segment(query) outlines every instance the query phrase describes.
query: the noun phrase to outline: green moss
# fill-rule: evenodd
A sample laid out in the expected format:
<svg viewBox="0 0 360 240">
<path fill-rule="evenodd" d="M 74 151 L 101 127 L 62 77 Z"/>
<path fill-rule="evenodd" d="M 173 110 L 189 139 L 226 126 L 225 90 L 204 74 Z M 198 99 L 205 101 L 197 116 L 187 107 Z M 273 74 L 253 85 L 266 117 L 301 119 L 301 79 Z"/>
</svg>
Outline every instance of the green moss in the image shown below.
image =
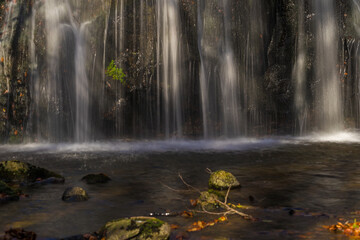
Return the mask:
<svg viewBox="0 0 360 240">
<path fill-rule="evenodd" d="M 169 238 L 170 232 L 170 226 L 166 223 L 160 220 L 155 218 L 145 217 L 134 217 L 128 218 L 115 220 L 107 223 L 100 231 L 100 237 L 108 240 L 131 239 L 145 240 L 146 239 L 153 239 L 164 240 Z"/>
<path fill-rule="evenodd" d="M 240 187 L 240 183 L 237 180 L 231 173 L 221 170 L 212 173 L 209 180 L 209 188 L 214 189 L 221 189 L 219 190 L 227 189 L 230 187 L 234 188 L 239 187 Z"/>
<path fill-rule="evenodd" d="M 158 219 L 152 219 L 147 221 L 141 226 L 140 230 L 141 234 L 145 239 L 152 238 L 155 232 L 156 233 L 160 233 L 160 229 L 164 222 Z"/>
<path fill-rule="evenodd" d="M 217 196 L 221 198 L 225 198 L 226 194 L 226 191 L 221 191 L 213 189 L 209 189 L 208 192 L 208 193 L 217 195 Z"/>
<path fill-rule="evenodd" d="M 47 179 L 51 177 L 59 178 L 60 179 L 65 179 L 60 175 L 58 174 L 36 166 L 26 163 L 21 162 L 16 160 L 11 160 L 13 161 L 8 161 L 0 162 L 0 179 L 6 182 L 34 182 L 38 179 Z"/>
<path fill-rule="evenodd" d="M 18 189 L 11 187 L 4 182 L 2 181 L 0 181 L 0 194 L 3 194 L 9 196 L 18 196 L 22 192 Z"/>
</svg>

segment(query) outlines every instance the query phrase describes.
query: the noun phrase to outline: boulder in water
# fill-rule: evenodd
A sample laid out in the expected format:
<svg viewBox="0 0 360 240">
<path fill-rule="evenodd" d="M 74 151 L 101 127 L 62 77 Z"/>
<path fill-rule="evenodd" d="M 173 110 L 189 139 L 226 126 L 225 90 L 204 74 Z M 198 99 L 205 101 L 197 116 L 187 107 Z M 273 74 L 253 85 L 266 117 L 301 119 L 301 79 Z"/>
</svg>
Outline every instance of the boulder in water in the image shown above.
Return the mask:
<svg viewBox="0 0 360 240">
<path fill-rule="evenodd" d="M 233 188 L 240 187 L 240 184 L 233 174 L 230 173 L 222 170 L 217 171 L 212 173 L 211 174 L 209 181 L 209 188 L 214 189 L 218 189 L 222 190 L 227 189 L 230 187 Z"/>
<path fill-rule="evenodd" d="M 12 187 L 11 187 L 7 184 L 4 182 L 0 180 L 0 203 L 2 203 L 10 201 L 15 201 L 19 200 L 19 195 L 20 197 L 21 192 L 19 189 Z"/>
<path fill-rule="evenodd" d="M 81 180 L 86 182 L 88 184 L 95 184 L 106 183 L 111 180 L 108 176 L 102 173 L 98 174 L 89 174 L 83 177 Z"/>
<path fill-rule="evenodd" d="M 112 221 L 107 223 L 100 231 L 100 238 L 103 239 L 112 240 L 131 239 L 144 240 L 148 239 L 167 240 L 170 235 L 171 229 L 169 224 L 160 220 L 156 218 L 150 217 L 132 217 L 130 218 L 125 218 Z"/>
<path fill-rule="evenodd" d="M 89 197 L 85 190 L 79 187 L 69 187 L 71 188 L 67 188 L 63 194 L 62 199 L 63 201 L 68 202 L 75 202 L 86 201 L 90 198 Z"/>
<path fill-rule="evenodd" d="M 28 185 L 32 184 L 39 181 L 43 181 L 52 177 L 52 181 L 49 181 L 49 183 L 63 183 L 65 179 L 60 175 L 51 171 L 26 163 L 15 160 L 10 161 L 6 161 L 0 162 L 0 180 L 3 180 L 5 182 L 11 182 L 22 183 Z"/>
</svg>

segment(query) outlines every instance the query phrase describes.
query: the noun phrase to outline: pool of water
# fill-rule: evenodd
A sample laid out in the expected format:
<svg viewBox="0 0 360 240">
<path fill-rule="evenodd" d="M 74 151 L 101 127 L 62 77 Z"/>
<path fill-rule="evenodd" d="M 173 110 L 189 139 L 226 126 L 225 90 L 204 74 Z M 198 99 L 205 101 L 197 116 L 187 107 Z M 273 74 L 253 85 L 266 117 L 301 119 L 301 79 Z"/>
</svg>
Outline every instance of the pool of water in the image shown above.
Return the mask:
<svg viewBox="0 0 360 240">
<path fill-rule="evenodd" d="M 117 218 L 133 216 L 145 216 L 152 212 L 180 212 L 190 208 L 189 199 L 198 198 L 198 192 L 176 191 L 169 189 L 185 190 L 187 189 L 178 176 L 179 172 L 189 184 L 201 190 L 206 190 L 209 175 L 206 169 L 216 170 L 223 169 L 232 172 L 242 184 L 242 188 L 232 190 L 229 198 L 230 202 L 256 206 L 258 208 L 245 211 L 260 220 L 252 223 L 235 216 L 229 216 L 229 221 L 188 235 L 190 239 L 215 239 L 221 237 L 229 239 L 348 239 L 329 232 L 321 226 L 336 223 L 339 218 L 349 219 L 360 218 L 355 212 L 360 210 L 360 141 L 356 134 L 332 136 L 315 136 L 299 138 L 245 139 L 214 141 L 151 141 L 131 142 L 121 141 L 106 143 L 78 144 L 33 144 L 17 146 L 4 145 L 0 147 L 0 161 L 15 159 L 28 162 L 60 173 L 66 177 L 65 185 L 46 185 L 23 190 L 31 196 L 16 202 L 0 205 L 0 231 L 13 227 L 19 227 L 36 232 L 42 238 L 58 238 L 96 231 L 106 222 Z M 91 200 L 86 202 L 76 203 L 65 203 L 60 200 L 63 192 L 68 186 L 80 186 L 87 190 Z M 164 221 L 181 226 L 179 233 L 198 219 L 210 221 L 217 216 L 198 215 L 193 219 L 186 219 L 182 217 L 161 217 Z M 86 174 L 101 172 L 109 175 L 113 181 L 103 185 L 87 185 L 80 180 Z M 249 195 L 255 197 L 255 203 L 250 203 Z M 296 210 L 294 216 L 289 214 L 290 209 Z"/>
</svg>

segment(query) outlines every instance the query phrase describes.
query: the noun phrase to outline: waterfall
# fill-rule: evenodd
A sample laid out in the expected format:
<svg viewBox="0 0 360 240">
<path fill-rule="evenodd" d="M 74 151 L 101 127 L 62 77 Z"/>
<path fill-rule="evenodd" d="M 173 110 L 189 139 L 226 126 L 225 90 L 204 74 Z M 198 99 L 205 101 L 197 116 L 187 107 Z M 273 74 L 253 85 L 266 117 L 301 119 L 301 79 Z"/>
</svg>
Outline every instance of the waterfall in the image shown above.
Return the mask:
<svg viewBox="0 0 360 240">
<path fill-rule="evenodd" d="M 76 41 L 75 67 L 75 77 L 76 87 L 75 85 L 76 93 L 76 112 L 75 135 L 75 142 L 85 142 L 90 140 L 90 134 L 89 109 L 89 84 L 85 66 L 86 60 L 86 54 L 84 48 L 85 45 L 84 38 L 86 27 L 89 22 L 84 22 L 86 23 L 81 24 L 80 29 L 75 31 Z"/>
<path fill-rule="evenodd" d="M 293 78 L 295 89 L 294 98 L 296 117 L 295 122 L 296 120 L 296 126 L 297 130 L 301 135 L 305 133 L 307 129 L 308 107 L 307 99 L 306 94 L 306 56 L 305 41 L 306 39 L 305 34 L 304 17 L 305 19 L 304 0 L 299 0 L 298 21 L 297 47 L 297 53 L 296 60 L 293 72 Z"/>
<path fill-rule="evenodd" d="M 317 83 L 315 101 L 315 116 L 316 126 L 319 130 L 329 132 L 343 129 L 343 115 L 341 95 L 340 85 L 339 70 L 337 69 L 338 59 L 338 38 L 339 40 L 335 11 L 335 0 L 314 0 L 315 7 L 316 43 L 316 71 L 315 75 Z"/>
<path fill-rule="evenodd" d="M 222 62 L 221 71 L 222 80 L 221 78 L 222 99 L 223 119 L 223 131 L 225 136 L 240 136 L 240 112 L 239 95 L 238 79 L 236 69 L 236 62 L 234 57 L 234 53 L 231 41 L 231 20 L 229 0 L 223 0 L 224 16 L 224 48 L 222 56 L 220 61 Z"/>
<path fill-rule="evenodd" d="M 49 0 L 45 2 L 45 14 L 47 37 L 46 35 L 47 49 L 47 66 L 48 72 L 46 82 L 43 86 L 46 90 L 47 111 L 48 117 L 47 121 L 48 129 L 46 134 L 49 139 L 53 141 L 62 141 L 72 139 L 81 142 L 90 140 L 89 101 L 89 85 L 86 70 L 86 55 L 84 38 L 87 22 L 80 24 L 75 22 L 71 8 L 68 1 L 61 1 Z"/>
<path fill-rule="evenodd" d="M 198 46 L 200 58 L 200 91 L 202 111 L 203 132 L 205 138 L 221 135 L 225 137 L 240 137 L 243 121 L 240 101 L 241 91 L 239 84 L 238 68 L 232 44 L 232 27 L 231 18 L 232 20 L 230 1 L 224 0 L 219 2 L 202 0 L 198 2 Z M 214 5 L 220 10 L 217 16 L 213 16 Z M 221 123 L 221 130 L 218 128 Z"/>
<path fill-rule="evenodd" d="M 161 87 L 162 89 L 164 102 L 165 128 L 165 135 L 168 139 L 172 135 L 179 137 L 182 137 L 182 121 L 181 86 L 181 49 L 180 34 L 179 3 L 175 0 L 158 0 L 157 3 L 158 16 L 157 21 L 159 33 L 158 39 L 162 42 L 159 48 L 161 47 L 161 53 L 158 53 L 158 64 L 162 61 L 162 70 L 161 74 L 162 78 L 162 83 Z M 160 54 L 162 54 L 162 59 L 160 59 Z"/>
</svg>

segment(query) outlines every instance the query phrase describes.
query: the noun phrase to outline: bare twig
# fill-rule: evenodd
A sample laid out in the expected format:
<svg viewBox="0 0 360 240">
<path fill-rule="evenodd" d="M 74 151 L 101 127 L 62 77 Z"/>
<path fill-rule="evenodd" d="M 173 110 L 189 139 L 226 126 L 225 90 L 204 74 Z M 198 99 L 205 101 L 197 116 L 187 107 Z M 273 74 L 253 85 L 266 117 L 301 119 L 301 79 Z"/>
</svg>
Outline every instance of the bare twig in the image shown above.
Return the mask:
<svg viewBox="0 0 360 240">
<path fill-rule="evenodd" d="M 212 174 L 212 173 L 211 169 L 207 168 L 206 169 L 207 173 Z"/>
<path fill-rule="evenodd" d="M 227 204 L 228 197 L 230 192 L 231 186 L 231 184 L 228 189 L 227 193 L 225 197 L 224 204 Z"/>
<path fill-rule="evenodd" d="M 171 190 L 176 192 L 180 192 L 187 193 L 194 192 L 194 190 L 189 190 L 191 189 L 185 190 L 175 189 L 161 182 L 160 182 L 163 186 Z"/>
<path fill-rule="evenodd" d="M 187 187 L 196 191 L 200 193 L 201 195 L 201 191 L 198 189 L 192 186 L 186 182 L 185 181 L 180 173 L 178 175 L 179 177 L 182 181 Z"/>
<path fill-rule="evenodd" d="M 227 211 L 233 212 L 233 213 L 238 215 L 242 217 L 247 220 L 250 220 L 255 221 L 256 219 L 250 215 L 240 212 L 230 207 L 226 204 L 218 200 L 214 200 L 225 208 L 229 210 Z"/>
</svg>

